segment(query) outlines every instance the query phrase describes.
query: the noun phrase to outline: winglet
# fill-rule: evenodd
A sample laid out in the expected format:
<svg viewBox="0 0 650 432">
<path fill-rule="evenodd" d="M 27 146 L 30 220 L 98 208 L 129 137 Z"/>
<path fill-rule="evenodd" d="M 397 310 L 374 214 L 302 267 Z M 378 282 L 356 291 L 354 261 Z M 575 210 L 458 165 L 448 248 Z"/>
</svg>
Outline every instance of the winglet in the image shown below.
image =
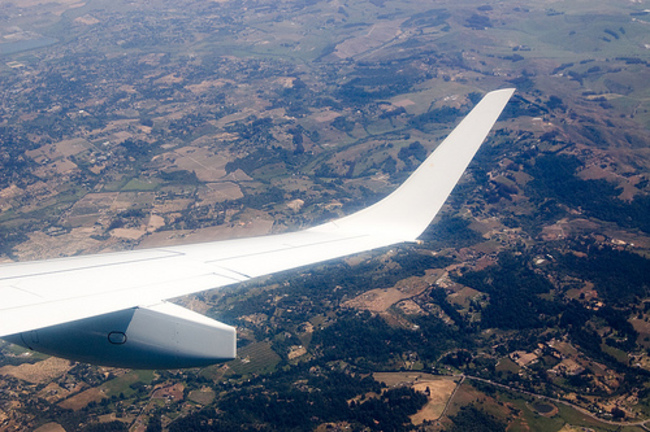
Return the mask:
<svg viewBox="0 0 650 432">
<path fill-rule="evenodd" d="M 408 179 L 397 189 L 387 197 L 375 204 L 358 212 L 312 229 L 314 231 L 339 231 L 385 237 L 401 241 L 414 241 L 427 227 L 439 211 L 515 91 L 510 88 L 489 92 Z"/>
</svg>

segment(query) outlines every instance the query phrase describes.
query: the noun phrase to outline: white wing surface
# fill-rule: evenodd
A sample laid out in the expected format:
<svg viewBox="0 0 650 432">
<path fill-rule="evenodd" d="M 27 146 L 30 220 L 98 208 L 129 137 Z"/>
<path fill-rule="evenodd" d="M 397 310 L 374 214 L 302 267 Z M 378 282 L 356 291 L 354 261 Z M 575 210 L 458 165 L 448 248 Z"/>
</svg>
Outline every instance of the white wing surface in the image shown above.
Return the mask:
<svg viewBox="0 0 650 432">
<path fill-rule="evenodd" d="M 245 281 L 249 279 L 406 241 L 413 241 L 423 232 L 440 209 L 512 95 L 513 88 L 490 92 L 483 99 L 444 141 L 397 190 L 376 204 L 346 217 L 303 231 L 271 236 L 133 251 L 11 264 L 0 266 L 0 337 L 12 335 L 137 307 L 154 307 L 163 300 Z"/>
</svg>

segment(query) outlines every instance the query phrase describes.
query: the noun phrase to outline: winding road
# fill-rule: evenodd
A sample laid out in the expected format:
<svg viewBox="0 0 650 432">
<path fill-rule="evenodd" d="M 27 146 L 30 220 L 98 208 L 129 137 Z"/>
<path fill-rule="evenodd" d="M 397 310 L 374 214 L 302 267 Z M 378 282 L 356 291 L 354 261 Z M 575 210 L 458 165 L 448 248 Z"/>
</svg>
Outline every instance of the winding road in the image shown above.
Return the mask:
<svg viewBox="0 0 650 432">
<path fill-rule="evenodd" d="M 457 386 L 448 400 L 441 416 L 442 417 L 446 414 L 447 410 L 457 391 L 465 379 L 482 382 L 488 384 L 511 391 L 523 394 L 547 401 L 565 405 L 599 422 L 614 426 L 636 426 L 641 427 L 650 432 L 650 428 L 647 423 L 650 423 L 650 419 L 635 422 L 633 421 L 628 422 L 624 421 L 620 422 L 616 421 L 603 419 L 586 409 L 570 402 L 560 399 L 534 393 L 513 387 L 490 380 L 474 376 L 461 374 L 459 375 L 452 375 L 460 379 Z"/>
</svg>

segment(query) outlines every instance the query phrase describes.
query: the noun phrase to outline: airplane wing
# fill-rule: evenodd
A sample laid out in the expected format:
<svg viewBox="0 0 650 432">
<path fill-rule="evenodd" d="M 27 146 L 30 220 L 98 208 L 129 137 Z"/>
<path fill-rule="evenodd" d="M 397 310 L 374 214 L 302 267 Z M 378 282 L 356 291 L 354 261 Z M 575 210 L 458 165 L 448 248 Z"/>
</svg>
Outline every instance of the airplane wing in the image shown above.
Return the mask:
<svg viewBox="0 0 650 432">
<path fill-rule="evenodd" d="M 302 231 L 270 236 L 132 251 L 0 265 L 0 337 L 34 349 L 67 358 L 115 366 L 156 368 L 197 366 L 231 358 L 235 356 L 235 333 L 233 328 L 163 300 L 242 282 L 258 277 L 398 243 L 416 240 L 439 211 L 515 90 L 503 89 L 489 93 L 400 187 L 378 203 L 348 216 Z M 203 353 L 208 345 L 214 345 L 210 355 Z"/>
</svg>

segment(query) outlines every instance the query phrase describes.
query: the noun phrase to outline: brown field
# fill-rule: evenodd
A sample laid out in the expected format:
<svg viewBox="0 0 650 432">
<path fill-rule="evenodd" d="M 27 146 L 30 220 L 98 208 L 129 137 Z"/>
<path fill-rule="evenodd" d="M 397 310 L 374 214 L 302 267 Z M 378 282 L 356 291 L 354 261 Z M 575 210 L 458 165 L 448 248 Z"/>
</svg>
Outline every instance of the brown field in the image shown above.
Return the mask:
<svg viewBox="0 0 650 432">
<path fill-rule="evenodd" d="M 478 244 L 473 247 L 474 251 L 486 254 L 490 254 L 498 252 L 501 248 L 501 246 L 498 242 L 493 240 L 489 240 Z"/>
<path fill-rule="evenodd" d="M 403 300 L 420 294 L 426 290 L 430 285 L 427 276 L 423 277 L 412 277 L 399 281 L 394 287 L 390 288 L 373 289 L 362 294 L 342 304 L 347 307 L 378 312 L 383 312 L 393 305 Z"/>
<path fill-rule="evenodd" d="M 88 194 L 76 202 L 72 207 L 71 212 L 73 215 L 92 214 L 99 213 L 100 210 L 105 209 L 109 209 L 112 204 L 118 197 L 119 193 L 115 192 L 108 192 L 104 193 L 92 193 Z"/>
<path fill-rule="evenodd" d="M 567 237 L 569 232 L 567 229 L 567 224 L 565 219 L 559 221 L 552 225 L 545 226 L 542 231 L 541 237 L 545 240 L 550 241 L 559 240 L 563 239 Z"/>
<path fill-rule="evenodd" d="M 527 366 L 533 362 L 538 359 L 538 356 L 534 353 L 523 351 L 515 351 L 510 354 L 510 358 L 521 367 Z"/>
<path fill-rule="evenodd" d="M 108 423 L 116 421 L 119 421 L 126 424 L 129 424 L 135 421 L 135 416 L 131 414 L 124 415 L 118 418 L 115 412 L 109 414 L 105 414 L 98 416 L 99 423 Z"/>
<path fill-rule="evenodd" d="M 624 200 L 631 200 L 641 191 L 634 186 L 640 180 L 640 176 L 626 177 L 623 176 L 601 167 L 600 165 L 594 164 L 582 170 L 578 174 L 579 177 L 585 180 L 595 180 L 604 179 L 608 181 L 619 185 L 623 189 L 619 197 Z"/>
<path fill-rule="evenodd" d="M 210 183 L 206 184 L 206 188 L 201 189 L 198 194 L 200 200 L 204 203 L 214 203 L 229 200 L 234 200 L 242 198 L 244 196 L 239 185 L 229 182 L 224 182 L 222 183 Z"/>
<path fill-rule="evenodd" d="M 45 157 L 51 160 L 55 160 L 61 158 L 66 158 L 80 153 L 89 149 L 91 145 L 89 142 L 82 138 L 66 140 L 53 144 L 45 145 L 35 150 L 26 151 L 25 154 L 29 157 L 35 160 L 40 160 L 40 158 Z"/>
<path fill-rule="evenodd" d="M 408 299 L 398 303 L 397 306 L 402 312 L 408 315 L 420 315 L 425 313 L 418 304 L 411 300 Z"/>
<path fill-rule="evenodd" d="M 24 192 L 22 189 L 15 185 L 12 185 L 0 191 L 0 198 L 6 199 L 10 199 L 20 195 Z"/>
<path fill-rule="evenodd" d="M 424 393 L 429 390 L 428 401 L 422 409 L 415 414 L 411 416 L 411 420 L 414 425 L 422 424 L 425 421 L 430 421 L 439 419 L 443 413 L 445 408 L 457 385 L 457 383 L 451 379 L 444 378 L 435 380 L 418 382 L 411 387 L 415 390 Z"/>
<path fill-rule="evenodd" d="M 156 388 L 153 393 L 152 398 L 157 398 L 168 399 L 176 401 L 184 400 L 183 399 L 185 385 L 181 383 L 177 383 L 170 386 Z"/>
<path fill-rule="evenodd" d="M 330 122 L 340 116 L 341 115 L 337 112 L 331 111 L 328 109 L 323 109 L 325 110 L 318 111 L 312 114 L 311 116 L 315 121 L 319 123 Z"/>
<path fill-rule="evenodd" d="M 138 249 L 194 243 L 197 243 L 243 237 L 250 237 L 268 234 L 273 226 L 274 222 L 272 220 L 259 219 L 241 223 L 231 226 L 230 224 L 194 230 L 181 230 L 156 232 L 149 235 L 142 240 L 138 246 Z"/>
<path fill-rule="evenodd" d="M 52 380 L 57 377 L 62 375 L 71 369 L 72 365 L 70 361 L 54 357 L 51 357 L 43 361 L 33 364 L 22 364 L 18 366 L 5 366 L 0 369 L 0 375 L 9 375 L 28 382 L 36 384 L 44 383 Z"/>
<path fill-rule="evenodd" d="M 473 299 L 482 294 L 478 291 L 468 287 L 462 287 L 461 290 L 451 294 L 447 297 L 447 301 L 461 306 L 466 308 L 469 307 L 470 299 Z"/>
<path fill-rule="evenodd" d="M 415 390 L 426 394 L 428 388 L 428 401 L 423 408 L 411 417 L 413 424 L 418 425 L 426 421 L 436 420 L 440 418 L 450 398 L 457 386 L 457 384 L 453 377 L 445 377 L 417 372 L 389 372 L 385 373 L 374 373 L 373 376 L 375 380 L 385 383 L 387 386 L 392 387 L 404 385 L 409 385 Z"/>
<path fill-rule="evenodd" d="M 170 169 L 193 171 L 201 181 L 208 182 L 213 182 L 218 180 L 226 175 L 225 166 L 230 159 L 222 154 L 217 154 L 207 149 L 195 147 L 187 146 L 162 155 Z"/>
<path fill-rule="evenodd" d="M 445 416 L 446 418 L 457 415 L 460 409 L 468 405 L 473 405 L 477 408 L 482 410 L 502 421 L 506 419 L 510 421 L 515 421 L 516 427 L 506 429 L 509 430 L 518 430 L 527 431 L 539 429 L 531 429 L 521 417 L 517 418 L 513 418 L 513 408 L 511 404 L 503 402 L 477 390 L 468 381 L 464 381 L 458 388 L 454 394 L 453 398 L 449 403 Z"/>
<path fill-rule="evenodd" d="M 40 427 L 34 430 L 34 432 L 66 432 L 64 428 L 60 425 L 57 423 L 52 422 L 43 425 Z"/>
<path fill-rule="evenodd" d="M 94 214 L 96 215 L 91 214 L 87 215 L 71 216 L 66 219 L 66 224 L 73 228 L 79 228 L 84 227 L 89 228 L 94 226 L 98 221 L 100 215 Z"/>
<path fill-rule="evenodd" d="M 415 102 L 407 98 L 408 99 L 403 99 L 393 102 L 393 105 L 397 107 L 405 107 L 413 105 L 415 105 Z"/>
<path fill-rule="evenodd" d="M 135 205 L 142 204 L 149 205 L 153 204 L 155 196 L 155 192 L 120 192 L 113 202 L 111 204 L 111 210 L 115 210 L 120 211 L 127 209 Z"/>
<path fill-rule="evenodd" d="M 353 308 L 378 312 L 384 311 L 394 304 L 410 296 L 405 294 L 394 288 L 389 288 L 387 289 L 376 289 L 368 291 L 354 298 L 343 303 L 343 306 Z"/>
<path fill-rule="evenodd" d="M 249 117 L 249 116 L 258 114 L 258 111 L 250 108 L 245 108 L 240 111 L 223 117 L 215 122 L 216 127 L 222 128 L 229 123 L 238 121 L 243 120 Z"/>
<path fill-rule="evenodd" d="M 86 16 L 78 17 L 73 21 L 78 22 L 87 25 L 91 25 L 96 24 L 101 22 L 101 21 L 94 17 L 90 15 L 84 15 Z"/>
<path fill-rule="evenodd" d="M 642 319 L 634 318 L 629 320 L 632 325 L 639 335 L 638 334 L 637 342 L 645 348 L 650 347 L 650 323 Z"/>
<path fill-rule="evenodd" d="M 401 33 L 400 26 L 402 20 L 395 20 L 391 21 L 381 22 L 372 26 L 367 33 L 361 36 L 349 39 L 337 45 L 334 55 L 340 58 L 347 58 L 355 56 L 378 47 L 396 37 Z"/>
<path fill-rule="evenodd" d="M 291 360 L 299 357 L 307 353 L 307 351 L 305 347 L 301 345 L 299 346 L 293 346 L 291 347 L 289 352 L 287 355 L 288 359 Z"/>
<path fill-rule="evenodd" d="M 61 159 L 40 167 L 39 167 L 34 170 L 34 175 L 42 179 L 46 179 L 54 176 L 68 173 L 77 168 L 77 165 L 71 161 L 66 159 Z"/>
<path fill-rule="evenodd" d="M 92 227 L 106 214 L 110 207 L 117 197 L 119 193 L 94 193 L 87 195 L 75 203 L 69 212 L 65 222 L 72 228 L 85 227 Z"/>
<path fill-rule="evenodd" d="M 188 398 L 190 400 L 203 405 L 208 405 L 214 400 L 215 396 L 215 392 L 208 388 L 204 388 L 200 390 L 194 390 L 189 393 Z"/>
<path fill-rule="evenodd" d="M 106 396 L 105 393 L 98 387 L 88 389 L 65 400 L 59 404 L 60 407 L 66 409 L 71 409 L 75 411 L 82 409 L 87 406 L 91 402 L 98 402 L 107 397 Z"/>
<path fill-rule="evenodd" d="M 111 236 L 124 239 L 131 240 L 136 240 L 144 236 L 147 232 L 145 228 L 140 229 L 132 228 L 117 228 L 110 231 Z"/>
<path fill-rule="evenodd" d="M 147 225 L 147 231 L 149 232 L 153 232 L 165 226 L 165 219 L 161 216 L 155 214 L 151 214 Z"/>
<path fill-rule="evenodd" d="M 552 341 L 552 344 L 550 341 L 549 346 L 550 346 L 561 354 L 566 357 L 576 357 L 578 354 L 578 350 L 570 344 L 566 342 L 558 341 Z"/>
<path fill-rule="evenodd" d="M 74 139 L 61 141 L 55 144 L 56 149 L 63 157 L 67 157 L 78 154 L 90 148 L 91 144 L 83 138 Z"/>
<path fill-rule="evenodd" d="M 442 379 L 446 379 L 447 378 L 421 372 L 414 371 L 412 372 L 379 372 L 373 373 L 373 378 L 377 381 L 382 382 L 389 387 L 408 384 L 413 384 L 420 382 Z"/>
<path fill-rule="evenodd" d="M 468 226 L 472 229 L 480 232 L 484 237 L 489 238 L 486 234 L 500 229 L 504 226 L 495 218 L 487 218 L 478 221 L 474 221 Z"/>
<path fill-rule="evenodd" d="M 624 242 L 628 246 L 641 249 L 650 249 L 650 237 L 639 233 L 635 233 L 625 232 L 621 230 L 605 230 L 604 234 L 611 239 L 612 244 L 616 245 L 616 243 Z"/>
<path fill-rule="evenodd" d="M 181 83 L 183 80 L 183 78 L 179 76 L 175 73 L 173 73 L 162 77 L 155 80 L 154 83 L 159 84 L 168 84 Z"/>
<path fill-rule="evenodd" d="M 221 179 L 223 181 L 230 181 L 237 182 L 248 181 L 252 181 L 253 179 L 241 169 L 238 169 L 228 174 Z"/>
<path fill-rule="evenodd" d="M 87 253 L 98 252 L 112 246 L 110 242 L 102 242 L 95 240 L 89 237 L 95 232 L 92 228 L 74 228 L 71 232 L 57 236 L 50 236 L 41 232 L 36 232 L 30 235 L 28 241 L 16 246 L 15 251 L 16 255 L 23 261 L 70 256 L 82 252 Z"/>
<path fill-rule="evenodd" d="M 592 232 L 596 230 L 598 226 L 595 222 L 580 218 L 572 219 L 568 223 L 572 232 Z"/>
<path fill-rule="evenodd" d="M 212 89 L 222 87 L 228 83 L 233 84 L 235 83 L 231 80 L 221 79 L 214 79 L 212 80 L 205 80 L 198 84 L 187 85 L 186 88 L 192 92 L 196 94 L 200 94 Z"/>
<path fill-rule="evenodd" d="M 564 425 L 562 429 L 561 429 L 557 432 L 581 432 L 585 430 L 585 428 L 584 427 L 580 427 L 572 426 L 567 424 L 565 425 Z"/>
<path fill-rule="evenodd" d="M 182 211 L 194 202 L 194 199 L 175 199 L 171 201 L 167 201 L 161 204 L 154 204 L 154 210 L 159 213 L 163 213 L 163 214 Z"/>
<path fill-rule="evenodd" d="M 53 382 L 49 384 L 38 393 L 38 396 L 46 400 L 51 403 L 67 398 L 70 394 L 72 392 L 62 387 Z"/>
<path fill-rule="evenodd" d="M 521 369 L 514 361 L 507 357 L 504 357 L 497 362 L 496 369 L 498 371 L 508 371 L 514 373 L 518 373 Z"/>
</svg>

